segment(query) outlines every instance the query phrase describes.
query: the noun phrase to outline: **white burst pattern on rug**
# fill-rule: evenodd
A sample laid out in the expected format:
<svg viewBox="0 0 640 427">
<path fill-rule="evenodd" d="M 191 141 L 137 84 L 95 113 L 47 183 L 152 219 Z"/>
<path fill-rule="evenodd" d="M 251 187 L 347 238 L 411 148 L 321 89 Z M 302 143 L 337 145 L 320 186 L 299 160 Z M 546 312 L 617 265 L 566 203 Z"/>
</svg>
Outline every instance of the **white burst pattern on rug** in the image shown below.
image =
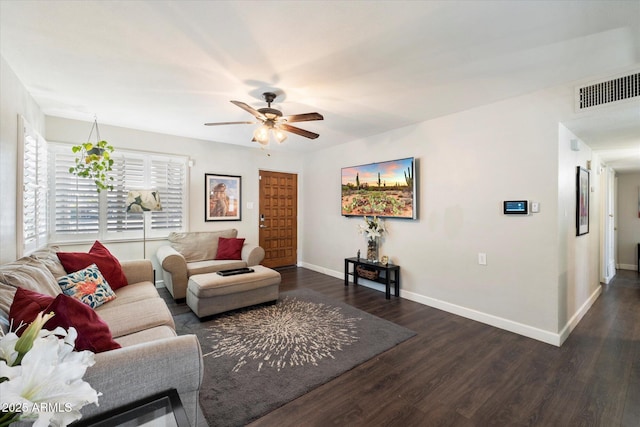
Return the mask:
<svg viewBox="0 0 640 427">
<path fill-rule="evenodd" d="M 209 337 L 215 341 L 211 351 L 203 356 L 239 358 L 232 371 L 237 372 L 246 365 L 255 365 L 257 372 L 266 367 L 273 368 L 279 371 L 287 367 L 310 365 L 317 365 L 320 360 L 327 358 L 334 358 L 334 353 L 359 340 L 357 324 L 362 318 L 345 316 L 338 307 L 286 297 L 274 305 L 257 308 L 224 316 L 214 321 L 208 328 L 211 333 Z"/>
</svg>

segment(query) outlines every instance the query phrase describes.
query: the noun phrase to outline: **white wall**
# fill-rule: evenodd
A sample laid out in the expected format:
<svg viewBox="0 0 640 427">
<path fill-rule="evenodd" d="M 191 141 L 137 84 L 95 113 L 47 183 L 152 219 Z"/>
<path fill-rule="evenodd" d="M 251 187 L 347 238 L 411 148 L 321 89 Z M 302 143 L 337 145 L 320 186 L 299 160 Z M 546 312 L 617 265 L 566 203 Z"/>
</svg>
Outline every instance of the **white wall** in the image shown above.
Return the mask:
<svg viewBox="0 0 640 427">
<path fill-rule="evenodd" d="M 599 277 L 600 251 L 600 221 L 601 201 L 599 161 L 593 155 L 591 149 L 581 141 L 563 125 L 559 125 L 558 146 L 558 222 L 559 226 L 558 241 L 559 254 L 558 291 L 558 328 L 562 341 L 566 338 L 600 293 Z M 588 168 L 588 161 L 593 165 L 590 176 L 589 233 L 576 237 L 576 200 L 577 166 Z M 578 140 L 579 150 L 575 151 L 571 149 L 571 140 Z"/>
<path fill-rule="evenodd" d="M 189 173 L 189 231 L 207 231 L 234 228 L 238 229 L 239 235 L 246 238 L 250 242 L 258 243 L 258 202 L 259 182 L 258 173 L 259 169 L 285 172 L 298 174 L 299 186 L 305 181 L 302 175 L 302 162 L 299 154 L 267 151 L 259 149 L 148 132 L 100 124 L 98 117 L 101 136 L 115 147 L 116 151 L 120 148 L 169 154 L 188 155 L 195 162 Z M 204 222 L 204 197 L 205 173 L 237 175 L 242 176 L 242 204 L 241 221 Z M 51 142 L 61 142 L 76 143 L 85 141 L 93 123 L 46 116 L 47 128 L 46 139 Z M 142 258 L 143 247 L 141 242 L 131 243 L 107 243 L 106 245 L 116 256 L 126 259 Z M 147 241 L 147 258 L 152 258 L 158 246 L 167 244 L 166 240 Z M 86 250 L 91 244 L 74 246 L 79 250 Z M 253 202 L 255 208 L 247 209 L 247 202 Z M 303 255 L 299 252 L 299 258 Z"/>
<path fill-rule="evenodd" d="M 19 134 L 18 129 L 18 118 L 21 114 L 31 126 L 42 135 L 44 135 L 45 118 L 39 107 L 28 93 L 13 71 L 6 62 L 4 58 L 0 56 L 0 183 L 0 198 L 1 202 L 0 213 L 0 264 L 15 260 L 17 256 L 16 214 L 18 195 L 17 187 L 18 143 Z"/>
<path fill-rule="evenodd" d="M 568 232 L 568 219 L 558 219 L 559 204 L 571 204 L 575 197 L 575 164 L 567 165 L 558 163 L 558 124 L 571 106 L 571 94 L 538 93 L 504 101 L 407 127 L 315 153 L 305 161 L 305 178 L 304 193 L 313 197 L 305 198 L 305 265 L 340 278 L 343 273 L 343 259 L 365 249 L 365 240 L 355 229 L 362 219 L 340 217 L 340 171 L 342 167 L 412 156 L 419 160 L 419 217 L 417 221 L 387 220 L 389 235 L 383 240 L 381 252 L 401 266 L 401 296 L 554 344 L 561 344 L 561 332 L 575 305 L 559 310 L 560 299 L 574 299 L 574 284 L 568 284 L 569 270 L 581 269 L 595 255 L 570 253 L 558 236 Z M 523 198 L 540 202 L 541 212 L 525 217 L 511 217 L 502 214 L 502 200 Z M 487 253 L 487 266 L 477 265 L 478 252 Z M 562 102 L 547 101 L 559 96 Z"/>
<path fill-rule="evenodd" d="M 190 230 L 199 231 L 234 227 L 251 242 L 258 240 L 258 169 L 265 169 L 299 174 L 299 259 L 304 265 L 342 278 L 344 258 L 364 249 L 365 241 L 355 230 L 361 219 L 340 217 L 340 167 L 412 156 L 418 158 L 419 219 L 415 221 L 388 220 L 389 235 L 383 240 L 381 252 L 402 266 L 402 296 L 550 343 L 560 344 L 593 298 L 597 282 L 597 203 L 592 203 L 590 234 L 578 238 L 574 235 L 575 185 L 575 166 L 585 163 L 591 153 L 586 149 L 575 156 L 565 144 L 572 135 L 558 125 L 571 109 L 572 94 L 549 92 L 506 100 L 305 155 L 275 152 L 268 156 L 262 150 L 101 125 L 101 136 L 117 147 L 175 154 L 189 153 L 195 164 L 190 173 Z M 77 143 L 86 139 L 92 123 L 49 117 L 45 117 L 2 60 L 1 175 L 0 197 L 4 207 L 0 210 L 1 262 L 15 260 L 17 115 L 22 114 L 50 141 Z M 204 222 L 204 176 L 205 172 L 242 175 L 243 210 L 241 222 Z M 502 200 L 525 198 L 540 202 L 541 212 L 527 217 L 502 216 Z M 142 251 L 141 242 L 106 245 L 121 259 L 140 258 Z M 477 252 L 487 253 L 487 266 L 477 265 Z M 150 255 L 164 241 L 153 241 L 146 248 Z M 254 202 L 255 210 L 246 209 L 246 202 Z M 89 245 L 78 245 L 84 251 Z"/>
<path fill-rule="evenodd" d="M 640 216 L 639 218 L 640 202 L 640 173 L 619 173 L 617 179 L 617 229 L 617 261 L 619 269 L 637 270 L 637 246 L 640 241 Z"/>
</svg>

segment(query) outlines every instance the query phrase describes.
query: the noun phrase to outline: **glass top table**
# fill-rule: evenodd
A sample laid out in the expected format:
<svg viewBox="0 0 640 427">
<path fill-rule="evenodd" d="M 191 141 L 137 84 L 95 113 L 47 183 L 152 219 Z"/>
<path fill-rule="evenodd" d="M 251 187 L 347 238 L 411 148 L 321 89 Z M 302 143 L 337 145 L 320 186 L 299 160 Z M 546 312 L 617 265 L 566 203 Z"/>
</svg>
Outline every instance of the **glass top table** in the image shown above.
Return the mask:
<svg viewBox="0 0 640 427">
<path fill-rule="evenodd" d="M 175 389 L 171 389 L 166 391 L 98 415 L 84 420 L 80 420 L 73 426 L 86 427 L 113 427 L 117 426 L 130 427 L 140 426 L 149 427 L 191 427 L 179 397 Z"/>
</svg>

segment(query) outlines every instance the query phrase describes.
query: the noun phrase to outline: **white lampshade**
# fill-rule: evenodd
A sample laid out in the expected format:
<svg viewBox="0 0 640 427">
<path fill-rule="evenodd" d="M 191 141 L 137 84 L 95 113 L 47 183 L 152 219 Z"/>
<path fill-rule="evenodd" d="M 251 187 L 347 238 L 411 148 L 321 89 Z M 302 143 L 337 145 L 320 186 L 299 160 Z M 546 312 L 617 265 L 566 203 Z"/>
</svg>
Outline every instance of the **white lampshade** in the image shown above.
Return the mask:
<svg viewBox="0 0 640 427">
<path fill-rule="evenodd" d="M 128 193 L 126 202 L 127 212 L 161 211 L 162 209 L 159 193 L 157 190 L 130 190 Z"/>
</svg>

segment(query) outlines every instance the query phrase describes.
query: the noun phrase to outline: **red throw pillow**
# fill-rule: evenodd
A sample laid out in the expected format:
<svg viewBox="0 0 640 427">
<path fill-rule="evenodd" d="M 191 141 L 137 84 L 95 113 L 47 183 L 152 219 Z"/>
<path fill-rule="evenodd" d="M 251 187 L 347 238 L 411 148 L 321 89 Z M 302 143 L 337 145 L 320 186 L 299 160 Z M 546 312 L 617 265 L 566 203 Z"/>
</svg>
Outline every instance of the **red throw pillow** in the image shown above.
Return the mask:
<svg viewBox="0 0 640 427">
<path fill-rule="evenodd" d="M 9 319 L 13 319 L 12 329 L 14 332 L 19 325 L 21 321 L 26 325 L 30 324 L 34 320 L 39 312 L 45 311 L 50 304 L 54 301 L 55 297 L 47 295 L 41 294 L 37 292 L 21 288 L 18 288 L 16 292 L 9 311 Z M 25 326 L 16 332 L 20 337 L 26 328 Z"/>
<path fill-rule="evenodd" d="M 72 273 L 86 268 L 95 263 L 103 276 L 111 288 L 115 290 L 127 285 L 128 283 L 121 266 L 118 260 L 97 240 L 88 253 L 74 252 L 57 252 L 57 255 L 67 273 Z"/>
<path fill-rule="evenodd" d="M 21 288 L 18 288 L 10 309 L 10 317 L 13 321 L 14 328 L 22 322 L 27 325 L 32 322 L 40 311 L 47 313 L 54 311 L 55 315 L 44 324 L 44 329 L 53 330 L 59 326 L 67 330 L 72 325 L 77 331 L 78 335 L 75 342 L 75 351 L 89 350 L 97 353 L 122 347 L 113 339 L 107 324 L 102 320 L 94 310 L 80 301 L 61 293 L 56 298 Z M 23 327 L 18 331 L 18 335 L 22 334 L 27 327 Z M 48 304 L 44 305 L 47 300 Z"/>
<path fill-rule="evenodd" d="M 242 260 L 241 255 L 242 249 L 245 239 L 243 238 L 229 238 L 219 237 L 216 257 L 215 260 Z"/>
</svg>

